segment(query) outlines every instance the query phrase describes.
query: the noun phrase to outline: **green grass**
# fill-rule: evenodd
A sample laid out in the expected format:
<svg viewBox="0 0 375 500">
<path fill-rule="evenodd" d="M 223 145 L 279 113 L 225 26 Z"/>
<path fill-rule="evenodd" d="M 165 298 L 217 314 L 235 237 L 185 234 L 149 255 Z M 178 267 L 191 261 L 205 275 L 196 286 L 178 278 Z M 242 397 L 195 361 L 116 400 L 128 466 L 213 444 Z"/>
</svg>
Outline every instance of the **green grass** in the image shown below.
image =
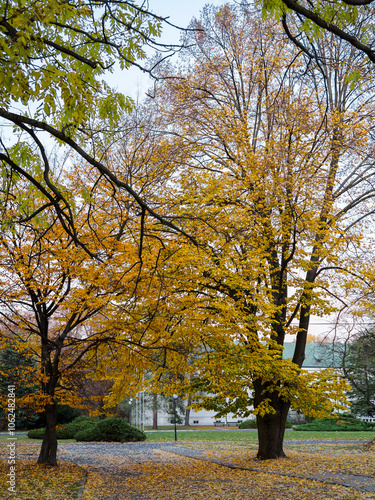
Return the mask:
<svg viewBox="0 0 375 500">
<path fill-rule="evenodd" d="M 40 442 L 40 440 L 33 439 L 29 439 L 26 434 L 21 434 L 23 435 L 17 434 L 16 435 L 11 437 L 17 437 L 17 441 L 25 441 Z M 0 435 L 0 440 L 7 440 L 8 436 L 9 438 L 8 434 L 4 435 Z"/>
<path fill-rule="evenodd" d="M 375 431 L 286 431 L 285 436 L 285 440 L 356 440 L 354 439 L 363 440 L 372 440 L 375 436 Z"/>
<path fill-rule="evenodd" d="M 251 431 L 246 432 L 237 430 L 223 431 L 202 431 L 198 430 L 189 432 L 179 432 L 177 429 L 177 440 L 180 441 L 242 441 L 257 442 L 257 432 Z M 335 432 L 317 432 L 293 431 L 287 430 L 285 434 L 285 440 L 335 440 L 359 439 L 364 440 L 369 440 L 373 439 L 375 435 L 375 431 Z M 174 432 L 146 432 L 147 441 L 152 442 L 159 442 L 174 441 Z"/>
<path fill-rule="evenodd" d="M 244 441 L 257 442 L 257 431 L 221 430 L 212 431 L 202 430 L 194 430 L 187 432 L 177 430 L 177 437 L 178 441 L 211 441 L 215 442 L 226 441 L 236 441 L 240 442 Z M 292 440 L 298 441 L 311 440 L 347 440 L 351 439 L 366 440 L 372 440 L 375 436 L 375 431 L 327 431 L 323 432 L 309 431 L 295 431 L 287 430 L 285 434 L 285 441 Z M 174 441 L 174 430 L 163 432 L 146 432 L 147 442 L 167 442 Z M 30 439 L 25 435 L 17 435 L 17 441 L 37 442 L 41 444 L 41 440 Z M 1 435 L 0 440 L 6 440 L 8 435 Z M 61 442 L 76 442 L 73 440 L 65 440 Z"/>
</svg>

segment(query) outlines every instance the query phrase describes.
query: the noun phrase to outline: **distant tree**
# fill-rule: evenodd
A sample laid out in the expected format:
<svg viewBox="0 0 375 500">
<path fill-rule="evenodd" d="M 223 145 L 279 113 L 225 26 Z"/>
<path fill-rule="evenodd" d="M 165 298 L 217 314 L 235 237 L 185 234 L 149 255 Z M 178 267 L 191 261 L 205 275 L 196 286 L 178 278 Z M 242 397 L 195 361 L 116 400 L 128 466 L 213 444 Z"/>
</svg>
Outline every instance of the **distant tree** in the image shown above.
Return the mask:
<svg viewBox="0 0 375 500">
<path fill-rule="evenodd" d="M 164 410 L 168 413 L 168 419 L 171 424 L 177 423 L 175 424 L 180 425 L 184 422 L 185 412 L 185 408 L 184 403 L 181 397 L 175 398 L 170 396 L 164 398 Z M 174 412 L 174 408 L 176 408 L 176 412 Z"/>
<path fill-rule="evenodd" d="M 351 342 L 345 344 L 343 348 L 343 369 L 345 376 L 351 384 L 352 388 L 349 394 L 352 402 L 351 409 L 354 413 L 364 416 L 375 416 L 375 331 L 371 329 L 362 332 Z"/>
<path fill-rule="evenodd" d="M 38 421 L 39 417 L 30 401 L 33 399 L 30 396 L 37 391 L 39 387 L 38 380 L 35 373 L 37 364 L 35 357 L 26 352 L 21 351 L 22 346 L 18 344 L 19 350 L 17 348 L 17 343 L 9 343 L 7 347 L 0 351 L 0 389 L 1 393 L 0 422 L 6 427 L 7 417 L 5 411 L 8 392 L 8 385 L 15 385 L 16 405 L 16 430 L 32 428 Z"/>
</svg>

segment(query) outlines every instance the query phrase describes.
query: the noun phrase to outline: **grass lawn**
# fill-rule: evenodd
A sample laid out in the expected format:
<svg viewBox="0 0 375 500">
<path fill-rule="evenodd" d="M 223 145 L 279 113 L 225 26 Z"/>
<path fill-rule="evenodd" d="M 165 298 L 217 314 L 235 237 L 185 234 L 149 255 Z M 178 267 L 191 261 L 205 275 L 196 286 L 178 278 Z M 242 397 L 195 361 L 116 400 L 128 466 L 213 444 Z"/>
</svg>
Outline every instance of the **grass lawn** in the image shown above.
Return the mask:
<svg viewBox="0 0 375 500">
<path fill-rule="evenodd" d="M 244 441 L 257 442 L 257 431 L 251 431 L 229 430 L 205 431 L 206 430 L 181 431 L 177 430 L 177 441 L 214 441 L 218 442 L 223 441 Z M 285 440 L 345 440 L 349 439 L 368 440 L 374 439 L 375 431 L 361 431 L 353 432 L 347 431 L 317 432 L 297 431 L 287 430 L 285 434 Z M 174 440 L 174 431 L 150 432 L 146 431 L 147 441 L 152 442 L 165 442 Z"/>
<path fill-rule="evenodd" d="M 212 441 L 216 442 L 225 441 L 235 441 L 242 442 L 244 441 L 257 442 L 257 434 L 256 430 L 251 430 L 243 431 L 235 429 L 225 430 L 207 430 L 195 429 L 187 431 L 183 430 L 177 428 L 177 441 Z M 324 431 L 319 432 L 311 431 L 297 431 L 287 430 L 285 434 L 285 441 L 310 440 L 372 440 L 375 436 L 375 431 L 358 431 L 354 432 L 346 431 Z M 167 442 L 174 441 L 174 430 L 162 431 L 154 431 L 150 432 L 146 430 L 147 442 Z M 17 443 L 41 443 L 41 440 L 34 439 L 30 439 L 25 435 L 17 435 Z M 0 441 L 6 441 L 8 436 L 6 435 L 0 435 Z M 75 442 L 75 440 L 65 440 L 62 442 Z"/>
</svg>

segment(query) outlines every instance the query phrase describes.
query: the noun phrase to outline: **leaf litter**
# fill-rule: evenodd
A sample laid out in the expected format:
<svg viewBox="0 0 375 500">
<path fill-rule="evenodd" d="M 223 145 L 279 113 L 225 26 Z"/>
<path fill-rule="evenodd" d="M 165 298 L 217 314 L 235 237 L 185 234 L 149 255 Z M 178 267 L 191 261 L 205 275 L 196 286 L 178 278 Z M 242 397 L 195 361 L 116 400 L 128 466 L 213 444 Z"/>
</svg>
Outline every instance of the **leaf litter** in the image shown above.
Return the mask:
<svg viewBox="0 0 375 500">
<path fill-rule="evenodd" d="M 288 458 L 268 461 L 258 461 L 255 457 L 257 443 L 229 442 L 195 442 L 174 444 L 144 443 L 137 444 L 93 443 L 89 446 L 78 443 L 59 444 L 59 468 L 51 468 L 36 465 L 34 461 L 38 447 L 36 443 L 23 443 L 18 450 L 17 471 L 17 495 L 8 497 L 20 500 L 68 500 L 76 498 L 86 470 L 88 474 L 81 500 L 164 500 L 181 499 L 246 500 L 250 499 L 279 500 L 287 499 L 314 500 L 335 499 L 339 500 L 366 499 L 375 499 L 375 449 L 364 451 L 362 443 L 287 443 L 285 448 Z M 7 498 L 5 484 L 0 488 L 0 498 Z M 1 470 L 5 475 L 8 467 L 6 461 L 1 461 Z"/>
</svg>

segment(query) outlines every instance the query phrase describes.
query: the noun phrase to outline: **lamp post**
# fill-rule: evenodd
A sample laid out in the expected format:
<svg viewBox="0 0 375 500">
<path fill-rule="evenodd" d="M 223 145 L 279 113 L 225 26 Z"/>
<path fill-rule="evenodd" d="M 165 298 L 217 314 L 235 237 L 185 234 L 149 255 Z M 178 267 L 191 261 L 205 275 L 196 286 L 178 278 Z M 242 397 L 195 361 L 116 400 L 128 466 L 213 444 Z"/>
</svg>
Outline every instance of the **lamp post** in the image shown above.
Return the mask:
<svg viewBox="0 0 375 500">
<path fill-rule="evenodd" d="M 174 394 L 173 395 L 173 400 L 174 418 L 174 427 L 175 437 L 175 441 L 177 441 L 177 436 L 176 419 L 176 400 L 178 397 L 178 395 Z"/>
<path fill-rule="evenodd" d="M 131 426 L 131 421 L 132 405 L 133 400 L 131 397 L 129 400 L 130 409 L 129 416 L 129 423 Z"/>
</svg>

